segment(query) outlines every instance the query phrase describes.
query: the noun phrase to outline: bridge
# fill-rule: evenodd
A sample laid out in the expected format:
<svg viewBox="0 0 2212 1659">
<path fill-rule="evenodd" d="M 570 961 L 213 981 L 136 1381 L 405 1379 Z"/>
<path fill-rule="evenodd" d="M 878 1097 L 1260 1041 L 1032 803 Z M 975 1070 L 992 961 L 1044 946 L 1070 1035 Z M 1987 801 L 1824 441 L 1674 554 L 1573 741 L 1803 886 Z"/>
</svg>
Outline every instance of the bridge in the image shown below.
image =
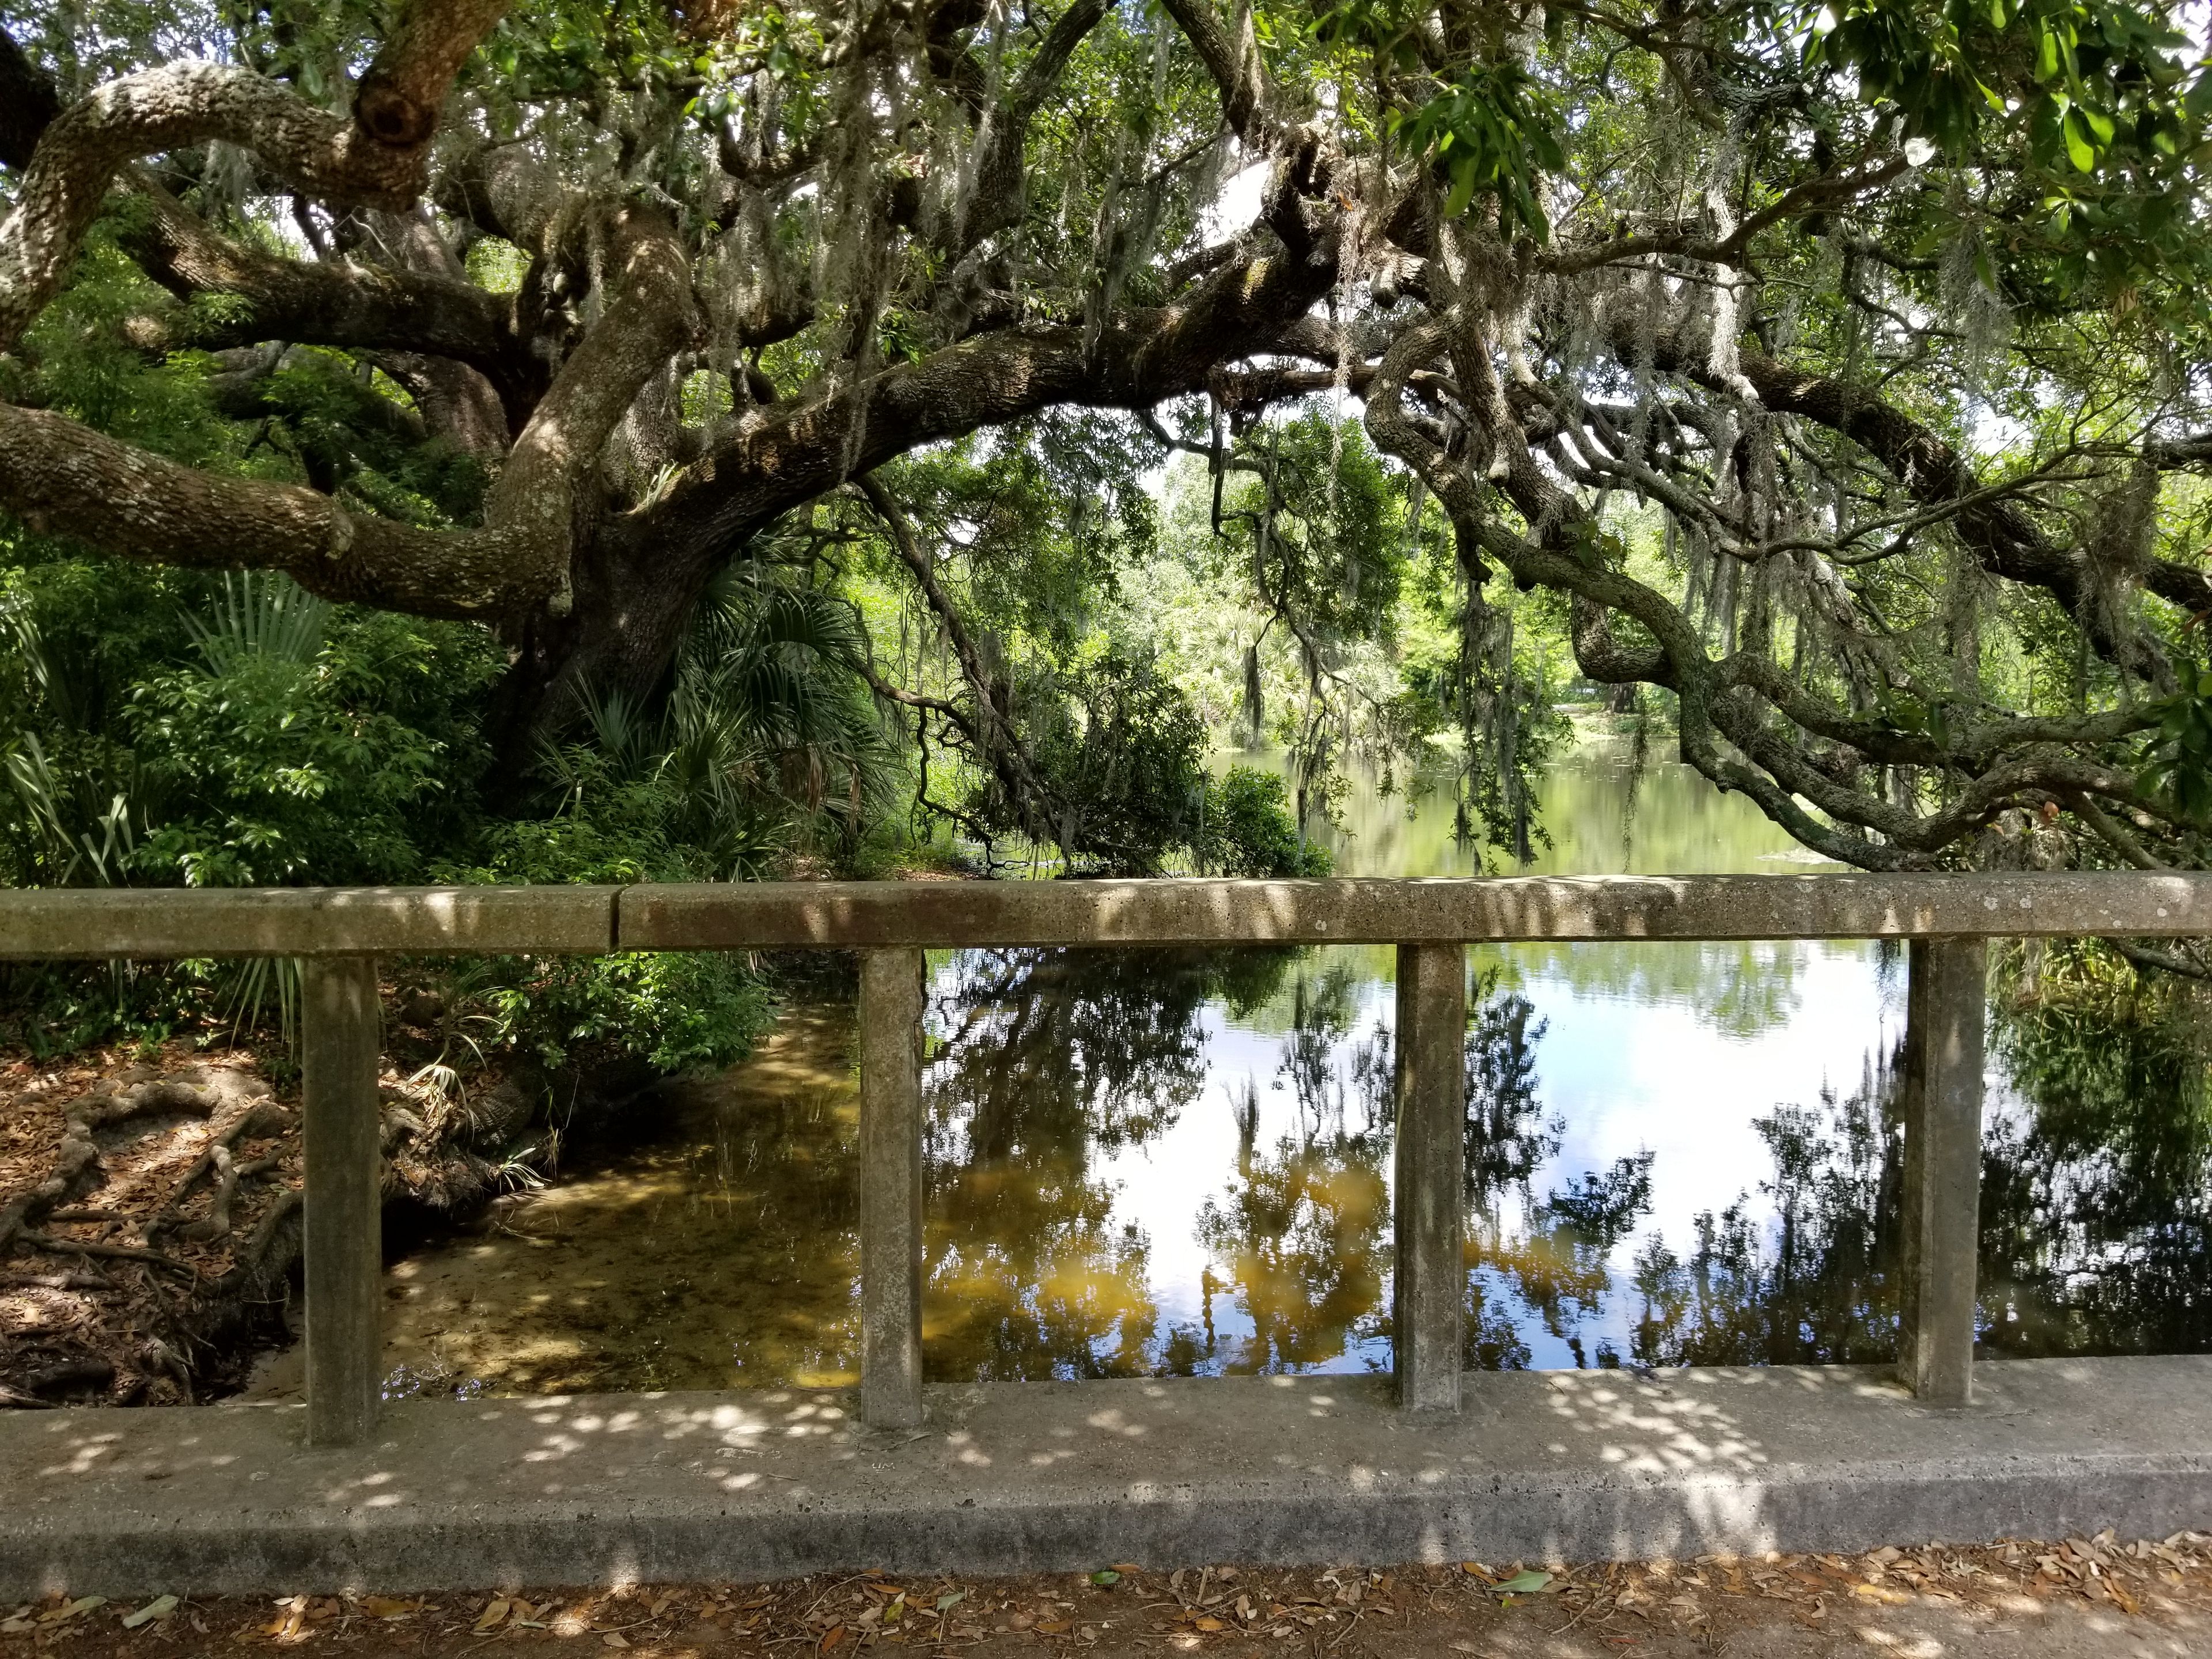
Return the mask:
<svg viewBox="0 0 2212 1659">
<path fill-rule="evenodd" d="M 1555 1559 L 1861 1547 L 1877 1541 L 2096 1531 L 2157 1534 L 2212 1521 L 2212 1359 L 1974 1360 L 1986 950 L 1990 939 L 2212 935 L 2212 876 L 2134 872 L 1960 875 L 658 885 L 541 888 L 16 890 L 0 893 L 0 959 L 296 957 L 302 966 L 306 1404 L 17 1413 L 0 1422 L 0 1595 L 435 1588 L 761 1577 L 872 1565 L 904 1571 L 1091 1567 L 1108 1560 Z M 382 1403 L 377 957 L 774 948 L 860 951 L 862 1364 L 859 1389 Z M 924 1386 L 921 1340 L 923 951 L 932 947 L 1325 945 L 1397 947 L 1393 1373 L 1389 1378 L 1292 1377 Z M 1480 942 L 1870 939 L 1910 941 L 1898 1365 L 1502 1375 L 1462 1373 L 1465 947 Z"/>
</svg>

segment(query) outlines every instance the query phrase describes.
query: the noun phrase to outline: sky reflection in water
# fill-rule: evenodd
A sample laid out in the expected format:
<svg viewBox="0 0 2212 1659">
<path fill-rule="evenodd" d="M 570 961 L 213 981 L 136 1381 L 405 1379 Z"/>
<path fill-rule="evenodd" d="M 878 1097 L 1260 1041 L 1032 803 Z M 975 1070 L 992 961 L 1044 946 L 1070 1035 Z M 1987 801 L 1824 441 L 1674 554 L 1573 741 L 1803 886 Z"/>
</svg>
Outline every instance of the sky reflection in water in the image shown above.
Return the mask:
<svg viewBox="0 0 2212 1659">
<path fill-rule="evenodd" d="M 1340 946 L 1301 953 L 962 952 L 933 959 L 932 1195 L 945 1255 L 933 1271 L 930 1370 L 945 1377 L 1388 1368 L 1392 952 Z M 1564 1367 L 1644 1358 L 1637 1262 L 1663 1292 L 1667 1251 L 1693 1255 L 1700 1215 L 1769 1223 L 1775 1160 L 1756 1124 L 1778 1107 L 1859 1089 L 1900 1024 L 1902 980 L 1872 945 L 1784 944 L 1527 946 L 1472 952 L 1478 1000 L 1470 1034 L 1470 1364 Z M 1537 872 L 1795 870 L 1806 856 L 1738 799 L 1719 797 L 1678 765 L 1635 767 L 1625 744 L 1596 742 L 1568 759 L 1550 779 L 1546 814 L 1556 840 Z M 1470 868 L 1438 811 L 1415 816 L 1370 787 L 1354 796 L 1336 853 L 1346 874 L 1459 873 Z M 972 1201 L 969 1190 L 1050 1192 L 1086 1223 L 1032 1267 L 1047 1289 L 1032 1307 L 967 1265 L 1015 1250 L 1033 1221 Z M 1091 1124 L 1087 1158 L 1075 1158 L 1079 1120 Z"/>
</svg>

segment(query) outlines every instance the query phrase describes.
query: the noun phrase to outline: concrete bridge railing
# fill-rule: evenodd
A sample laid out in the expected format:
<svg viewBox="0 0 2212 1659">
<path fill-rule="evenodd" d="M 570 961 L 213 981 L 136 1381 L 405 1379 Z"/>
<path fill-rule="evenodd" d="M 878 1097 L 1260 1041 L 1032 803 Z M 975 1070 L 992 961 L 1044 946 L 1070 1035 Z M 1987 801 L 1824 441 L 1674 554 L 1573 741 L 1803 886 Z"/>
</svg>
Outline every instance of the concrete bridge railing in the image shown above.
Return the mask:
<svg viewBox="0 0 2212 1659">
<path fill-rule="evenodd" d="M 1401 1405 L 1411 1412 L 1452 1412 L 1459 1407 L 1465 1292 L 1462 1227 L 1465 945 L 1477 942 L 1896 938 L 1911 941 L 1899 1378 L 1925 1401 L 1964 1404 L 1972 1383 L 1986 945 L 1991 937 L 2212 936 L 2212 875 L 2124 872 L 1954 875 L 905 884 L 775 884 L 536 888 L 0 890 L 0 959 L 269 956 L 301 958 L 306 1187 L 304 1210 L 308 1439 L 316 1445 L 357 1444 L 374 1428 L 380 1386 L 378 954 L 594 954 L 630 950 L 853 949 L 861 951 L 862 1416 L 876 1426 L 910 1426 L 921 1421 L 923 949 L 936 946 L 1393 944 L 1398 948 L 1394 1359 Z"/>
</svg>

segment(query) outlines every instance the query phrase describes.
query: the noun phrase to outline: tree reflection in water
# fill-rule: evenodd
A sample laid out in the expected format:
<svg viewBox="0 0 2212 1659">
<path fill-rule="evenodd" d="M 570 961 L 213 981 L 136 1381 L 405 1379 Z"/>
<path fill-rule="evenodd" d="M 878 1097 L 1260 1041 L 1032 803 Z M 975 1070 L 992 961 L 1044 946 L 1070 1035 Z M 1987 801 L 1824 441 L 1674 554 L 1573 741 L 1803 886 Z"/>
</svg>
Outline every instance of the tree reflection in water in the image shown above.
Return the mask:
<svg viewBox="0 0 2212 1659">
<path fill-rule="evenodd" d="M 931 1255 L 927 1361 L 933 1376 L 1000 1378 L 1295 1370 L 1388 1363 L 1392 1040 L 1372 974 L 1350 952 L 1069 951 L 967 952 L 938 978 L 928 1073 Z M 1673 1238 L 1650 1226 L 1656 1171 L 1649 1152 L 1589 1170 L 1559 1167 L 1565 1124 L 1545 1106 L 1539 1062 L 1547 1024 L 1495 965 L 1475 975 L 1465 1049 L 1469 1367 L 1524 1369 L 1544 1339 L 1583 1366 L 1887 1362 L 1895 1350 L 1895 1252 L 1902 1155 L 1895 1053 L 1870 1054 L 1857 1088 L 1776 1107 L 1753 1121 L 1772 1174 Z M 2025 995 L 2010 979 L 1994 1002 L 1993 1054 L 2010 1085 L 1995 1090 L 1985 1144 L 1982 1234 L 1984 1352 L 2016 1356 L 2212 1350 L 2212 1117 L 2206 1103 L 2207 1020 L 2197 1000 L 2172 992 L 2149 1008 Z M 1236 1165 L 1195 1216 L 1195 1237 L 1211 1258 L 1197 1320 L 1164 1322 L 1152 1279 L 1152 1240 L 1116 1217 L 1116 1187 L 1097 1167 L 1119 1150 L 1153 1141 L 1201 1103 L 1218 1072 L 1208 1052 L 1208 1007 L 1279 1032 L 1273 1069 L 1222 1082 L 1237 1131 Z"/>
<path fill-rule="evenodd" d="M 1095 1176 L 1094 1156 L 1159 1135 L 1199 1097 L 1207 1076 L 1201 1012 L 1211 1000 L 1248 1010 L 1272 998 L 1290 961 L 1285 951 L 1110 951 L 1066 949 L 962 952 L 935 981 L 931 1027 L 942 1034 L 924 1068 L 930 1267 L 925 1292 L 925 1363 L 930 1376 L 1006 1380 L 1139 1375 L 1153 1371 L 1157 1309 L 1148 1286 L 1148 1242 L 1133 1225 L 1113 1226 L 1114 1190 Z"/>
<path fill-rule="evenodd" d="M 1499 988 L 1500 971 L 1492 966 L 1477 975 L 1464 1046 L 1468 1218 L 1466 1255 L 1471 1285 L 1465 1362 L 1472 1370 L 1523 1369 L 1533 1358 L 1525 1333 L 1532 1323 L 1565 1342 L 1579 1363 L 1588 1363 L 1582 1325 L 1602 1316 L 1611 1285 L 1607 1259 L 1650 1206 L 1650 1154 L 1620 1158 L 1607 1170 L 1585 1172 L 1538 1200 L 1534 1178 L 1559 1152 L 1565 1123 L 1545 1115 L 1534 1050 L 1547 1028 L 1518 990 Z M 1599 1342 L 1595 1364 L 1619 1363 L 1612 1344 Z"/>
<path fill-rule="evenodd" d="M 1390 1150 L 1391 1103 L 1390 1031 L 1378 1024 L 1365 1037 L 1353 1037 L 1362 981 L 1349 964 L 1338 961 L 1311 977 L 1300 971 L 1293 987 L 1291 1030 L 1283 1041 L 1276 1084 L 1288 1086 L 1295 1105 L 1294 1128 L 1264 1150 L 1254 1145 L 1259 1117 L 1255 1092 L 1240 1105 L 1238 1170 L 1222 1199 L 1208 1199 L 1198 1219 L 1198 1237 L 1224 1267 L 1223 1283 L 1238 1291 L 1254 1328 L 1220 1353 L 1209 1338 L 1205 1354 L 1218 1370 L 1234 1375 L 1306 1370 L 1340 1358 L 1356 1335 L 1370 1340 L 1388 1334 L 1383 1314 L 1390 1211 L 1385 1170 Z"/>
<path fill-rule="evenodd" d="M 2007 971 L 1992 1001 L 1992 1049 L 2002 1082 L 1993 1092 L 1984 1142 L 1979 1255 L 1981 1352 L 1985 1358 L 2197 1352 L 2212 1349 L 2212 1123 L 2207 1113 L 2208 1028 L 2203 991 L 2162 987 L 2144 1000 L 2075 994 L 2044 1002 Z M 1885 1363 L 1895 1355 L 1895 1272 L 1903 1147 L 1896 1096 L 1900 1055 L 1888 1054 L 1845 1100 L 1826 1095 L 1817 1110 L 1786 1104 L 1757 1123 L 1776 1169 L 1762 1186 L 1771 1215 L 1755 1219 L 1748 1200 L 1699 1218 L 1686 1261 L 1655 1237 L 1637 1254 L 1633 1279 L 1643 1306 L 1632 1344 L 1636 1358 L 1651 1364 Z"/>
<path fill-rule="evenodd" d="M 1894 1265 L 1902 1148 L 1893 1091 L 1899 1069 L 1893 1061 L 1869 1068 L 1858 1090 L 1842 1101 L 1825 1091 L 1819 1111 L 1786 1103 L 1753 1123 L 1775 1164 L 1775 1177 L 1759 1185 L 1769 1213 L 1759 1214 L 1747 1194 L 1717 1214 L 1700 1213 L 1686 1261 L 1656 1234 L 1636 1253 L 1632 1280 L 1641 1304 L 1631 1345 L 1634 1359 L 1651 1365 L 1877 1363 L 1895 1358 Z"/>
<path fill-rule="evenodd" d="M 938 978 L 931 1027 L 940 1035 L 926 1071 L 931 1236 L 925 1358 L 933 1376 L 995 1379 L 1297 1370 L 1379 1360 L 1388 1349 L 1393 1042 L 1389 1024 L 1362 1015 L 1371 979 L 1353 959 L 1289 951 L 1066 951 L 964 952 Z M 1520 1206 L 1535 1224 L 1510 1232 L 1500 1202 L 1558 1154 L 1560 1127 L 1543 1116 L 1533 1054 L 1543 1024 L 1492 970 L 1479 977 L 1465 1048 L 1470 1206 L 1477 1218 L 1469 1258 L 1479 1290 L 1470 1363 L 1494 1366 L 1528 1363 L 1515 1321 L 1541 1317 L 1562 1334 L 1603 1300 L 1606 1257 L 1649 1205 L 1649 1158 L 1629 1158 Z M 1164 1326 L 1149 1284 L 1152 1240 L 1114 1218 L 1115 1192 L 1094 1167 L 1103 1155 L 1158 1137 L 1199 1101 L 1210 1077 L 1204 1012 L 1211 1002 L 1245 1021 L 1272 1003 L 1281 1035 L 1268 1091 L 1288 1095 L 1289 1126 L 1262 1145 L 1261 1079 L 1249 1076 L 1227 1089 L 1238 1133 L 1236 1170 L 1197 1214 L 1194 1234 L 1211 1255 L 1200 1320 Z M 1233 1298 L 1250 1329 L 1222 1334 L 1212 1316 L 1217 1297 Z M 1498 1277 L 1494 1313 L 1480 1286 Z"/>
<path fill-rule="evenodd" d="M 2047 991 L 2039 957 L 2016 953 L 2001 975 L 1993 1042 L 2018 1097 L 1985 1136 L 1981 1244 L 1984 1352 L 2016 1356 L 2212 1351 L 2212 1112 L 2207 1086 L 2212 1070 L 2212 988 L 2164 979 L 2139 985 L 2126 975 L 2107 979 L 2083 953 L 2053 947 L 2053 986 Z"/>
</svg>

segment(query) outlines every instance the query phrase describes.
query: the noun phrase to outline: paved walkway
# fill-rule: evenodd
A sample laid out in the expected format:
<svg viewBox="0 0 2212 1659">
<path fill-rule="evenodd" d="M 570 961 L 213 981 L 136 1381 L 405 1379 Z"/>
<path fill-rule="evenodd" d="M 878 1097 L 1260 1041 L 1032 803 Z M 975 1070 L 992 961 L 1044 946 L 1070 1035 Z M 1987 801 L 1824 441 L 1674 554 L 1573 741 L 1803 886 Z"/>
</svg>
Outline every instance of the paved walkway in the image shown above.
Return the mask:
<svg viewBox="0 0 2212 1659">
<path fill-rule="evenodd" d="M 1589 1560 L 1869 1548 L 1884 1540 L 2167 1534 L 2212 1523 L 2212 1358 L 1992 1363 L 1978 1367 L 1977 1403 L 1950 1412 L 1920 1407 L 1881 1371 L 1842 1368 L 1487 1375 L 1467 1378 L 1467 1407 L 1454 1418 L 1408 1418 L 1393 1407 L 1385 1380 L 1335 1376 L 994 1385 L 933 1389 L 925 1428 L 895 1435 L 858 1428 L 847 1396 L 789 1391 L 403 1403 L 386 1410 L 372 1443 L 348 1449 L 303 1449 L 300 1409 L 279 1406 L 4 1413 L 0 1431 L 0 1596 L 417 1592 L 513 1583 L 753 1581 L 878 1567 L 895 1571 L 1089 1571 L 1103 1562 Z"/>
</svg>

